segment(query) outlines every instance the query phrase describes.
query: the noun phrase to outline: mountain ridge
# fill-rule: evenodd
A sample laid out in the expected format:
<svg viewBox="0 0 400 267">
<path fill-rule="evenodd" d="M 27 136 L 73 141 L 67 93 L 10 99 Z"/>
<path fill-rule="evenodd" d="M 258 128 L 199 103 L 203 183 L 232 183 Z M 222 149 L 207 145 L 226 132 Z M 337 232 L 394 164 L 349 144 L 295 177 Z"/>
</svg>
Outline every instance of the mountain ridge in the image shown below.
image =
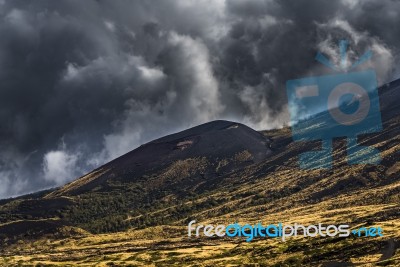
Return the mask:
<svg viewBox="0 0 400 267">
<path fill-rule="evenodd" d="M 211 165 L 216 165 L 219 159 L 225 159 L 243 152 L 243 157 L 249 157 L 241 160 L 250 163 L 254 163 L 259 162 L 264 159 L 272 152 L 269 146 L 271 142 L 267 137 L 256 131 L 242 124 L 234 122 L 220 120 L 216 120 L 187 129 L 149 142 L 105 164 L 104 165 L 49 194 L 46 197 L 58 195 L 56 191 L 66 193 L 72 190 L 67 190 L 64 188 L 73 188 L 74 184 L 82 186 L 92 183 L 91 188 L 98 186 L 102 183 L 111 178 L 131 175 L 130 179 L 135 179 L 143 175 L 149 171 L 156 172 L 176 161 L 183 160 L 190 158 L 197 158 L 206 157 Z M 226 171 L 231 171 L 239 166 L 233 166 L 229 169 L 225 167 Z M 240 167 L 247 165 L 241 161 Z M 101 179 L 97 183 L 95 179 Z M 112 176 L 109 172 L 113 172 Z"/>
</svg>

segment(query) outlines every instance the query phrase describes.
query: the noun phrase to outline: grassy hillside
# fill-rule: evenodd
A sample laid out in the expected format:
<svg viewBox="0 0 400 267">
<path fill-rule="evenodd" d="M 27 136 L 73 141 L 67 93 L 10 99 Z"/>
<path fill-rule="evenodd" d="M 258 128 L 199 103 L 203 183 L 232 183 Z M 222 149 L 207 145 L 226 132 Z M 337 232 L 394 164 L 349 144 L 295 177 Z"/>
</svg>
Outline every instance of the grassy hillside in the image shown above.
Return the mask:
<svg viewBox="0 0 400 267">
<path fill-rule="evenodd" d="M 343 138 L 334 141 L 334 167 L 327 170 L 303 170 L 298 167 L 298 155 L 302 152 L 318 148 L 318 143 L 294 143 L 291 138 L 290 129 L 286 128 L 256 133 L 229 124 L 218 133 L 222 137 L 231 138 L 232 128 L 249 133 L 253 141 L 225 149 L 223 154 L 206 154 L 187 152 L 199 139 L 183 140 L 170 137 L 161 140 L 165 149 L 171 147 L 175 157 L 161 156 L 162 164 L 149 164 L 138 161 L 141 155 L 126 157 L 107 165 L 67 185 L 53 191 L 2 202 L 0 208 L 0 266 L 190 266 L 400 266 L 400 115 L 392 115 L 384 118 L 384 131 L 359 138 L 359 143 L 372 145 L 381 151 L 382 161 L 380 165 L 348 165 L 345 159 L 346 145 Z M 203 224 L 258 223 L 301 223 L 305 225 L 318 223 L 329 224 L 349 224 L 353 230 L 362 226 L 379 226 L 383 228 L 384 237 L 302 237 L 290 238 L 284 242 L 279 239 L 256 239 L 249 243 L 239 237 L 233 238 L 187 237 L 187 224 L 191 219 Z M 262 142 L 264 155 L 261 159 L 257 142 Z"/>
</svg>

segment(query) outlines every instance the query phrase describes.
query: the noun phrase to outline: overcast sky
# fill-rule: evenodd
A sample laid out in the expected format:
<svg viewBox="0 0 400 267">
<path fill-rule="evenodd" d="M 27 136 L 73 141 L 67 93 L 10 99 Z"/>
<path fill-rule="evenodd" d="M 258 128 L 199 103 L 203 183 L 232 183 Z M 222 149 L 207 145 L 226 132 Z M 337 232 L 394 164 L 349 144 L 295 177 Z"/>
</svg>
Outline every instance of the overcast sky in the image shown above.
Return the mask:
<svg viewBox="0 0 400 267">
<path fill-rule="evenodd" d="M 382 84 L 398 77 L 400 25 L 400 3 L 396 1 L 334 1 L 330 0 L 300 1 L 191 0 L 127 1 L 112 0 L 40 1 L 0 0 L 0 198 L 12 196 L 63 184 L 157 137 L 216 119 L 225 119 L 239 121 L 259 130 L 283 126 L 288 121 L 285 88 L 286 80 L 332 72 L 313 59 L 318 50 L 338 61 L 338 40 L 345 38 L 350 42 L 350 59 L 355 59 L 369 48 L 375 55 L 366 67 L 374 67 Z"/>
</svg>

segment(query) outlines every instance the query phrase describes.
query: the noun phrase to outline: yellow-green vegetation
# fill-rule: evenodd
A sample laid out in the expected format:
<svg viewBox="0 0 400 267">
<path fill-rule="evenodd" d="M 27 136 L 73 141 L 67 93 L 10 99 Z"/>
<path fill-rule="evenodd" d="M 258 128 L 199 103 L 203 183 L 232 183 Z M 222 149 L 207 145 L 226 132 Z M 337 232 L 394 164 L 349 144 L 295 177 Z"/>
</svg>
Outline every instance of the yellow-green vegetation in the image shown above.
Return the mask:
<svg viewBox="0 0 400 267">
<path fill-rule="evenodd" d="M 378 238 L 353 237 L 343 238 L 315 238 L 305 237 L 289 238 L 285 243 L 278 239 L 258 239 L 248 243 L 239 238 L 227 239 L 187 237 L 186 226 L 158 226 L 107 234 L 94 234 L 84 233 L 80 236 L 61 239 L 44 238 L 31 242 L 20 241 L 8 248 L 1 258 L 2 266 L 22 265 L 63 266 L 163 266 L 173 265 L 212 266 L 236 266 L 261 264 L 261 266 L 317 266 L 325 262 L 343 261 L 364 264 L 374 262 L 378 266 L 398 266 L 400 262 L 400 254 L 398 250 L 389 260 L 380 260 L 386 249 L 390 249 L 390 242 L 397 242 L 400 235 L 400 222 L 397 218 L 383 221 L 377 220 L 371 224 L 383 227 L 385 236 Z M 333 199 L 316 204 L 312 204 L 271 214 L 252 211 L 235 212 L 233 217 L 239 218 L 244 222 L 256 222 L 260 220 L 266 223 L 274 223 L 278 220 L 286 222 L 297 222 L 305 224 L 311 224 L 317 221 L 324 223 L 347 222 L 355 227 L 362 225 L 362 221 L 367 221 L 384 212 L 398 212 L 399 208 L 398 204 L 358 206 L 321 211 L 322 208 L 331 207 L 333 202 L 343 199 Z M 232 223 L 230 218 L 208 218 L 209 223 Z M 351 217 L 356 218 L 352 222 Z"/>
</svg>

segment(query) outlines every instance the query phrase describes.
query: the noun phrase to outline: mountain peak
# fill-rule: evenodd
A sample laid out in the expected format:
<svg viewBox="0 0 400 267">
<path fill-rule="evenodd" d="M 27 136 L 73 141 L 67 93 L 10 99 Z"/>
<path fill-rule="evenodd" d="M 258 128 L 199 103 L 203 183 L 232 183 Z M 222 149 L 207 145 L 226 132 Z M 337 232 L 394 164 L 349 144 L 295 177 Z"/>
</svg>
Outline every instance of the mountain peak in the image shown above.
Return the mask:
<svg viewBox="0 0 400 267">
<path fill-rule="evenodd" d="M 93 190 L 110 190 L 109 185 L 113 183 L 126 183 L 138 181 L 144 177 L 155 177 L 162 176 L 175 165 L 190 161 L 192 166 L 184 174 L 180 175 L 179 180 L 186 179 L 196 183 L 200 179 L 214 179 L 241 168 L 262 161 L 270 155 L 270 139 L 262 134 L 245 125 L 236 122 L 217 120 L 203 124 L 151 141 L 104 165 L 90 173 L 68 184 L 49 195 L 77 194 Z M 175 180 L 170 183 L 175 184 Z"/>
<path fill-rule="evenodd" d="M 239 127 L 244 127 L 251 131 L 257 132 L 256 131 L 242 124 L 235 122 L 223 120 L 214 120 L 182 131 L 162 137 L 158 139 L 152 141 L 149 143 L 154 143 L 169 142 L 171 141 L 198 135 L 202 135 L 215 132 L 229 129 L 233 129 Z"/>
</svg>

